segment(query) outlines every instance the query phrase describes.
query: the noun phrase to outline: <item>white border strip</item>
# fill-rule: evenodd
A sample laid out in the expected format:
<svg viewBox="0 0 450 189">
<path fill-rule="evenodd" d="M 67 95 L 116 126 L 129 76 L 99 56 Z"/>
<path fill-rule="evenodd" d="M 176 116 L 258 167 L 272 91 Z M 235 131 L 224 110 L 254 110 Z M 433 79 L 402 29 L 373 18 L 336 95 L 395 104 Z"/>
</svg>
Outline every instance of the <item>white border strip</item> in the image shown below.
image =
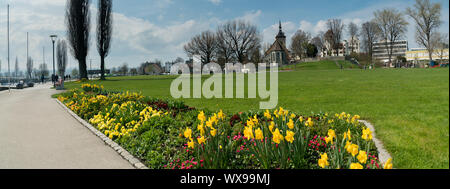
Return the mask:
<svg viewBox="0 0 450 189">
<path fill-rule="evenodd" d="M 93 133 L 103 140 L 106 144 L 112 148 L 121 156 L 125 159 L 136 168 L 139 169 L 149 169 L 145 165 L 123 148 L 94 127 L 90 124 L 81 118 L 61 102 L 57 99 L 55 99 L 58 104 L 59 104 L 71 115 L 79 122 Z"/>
<path fill-rule="evenodd" d="M 375 132 L 375 128 L 370 122 L 363 120 L 359 120 L 360 123 L 362 123 L 372 131 L 372 134 L 373 140 L 378 151 L 378 155 L 380 162 L 384 165 L 391 156 L 388 152 L 384 147 L 382 142 L 378 139 L 377 140 Z"/>
</svg>

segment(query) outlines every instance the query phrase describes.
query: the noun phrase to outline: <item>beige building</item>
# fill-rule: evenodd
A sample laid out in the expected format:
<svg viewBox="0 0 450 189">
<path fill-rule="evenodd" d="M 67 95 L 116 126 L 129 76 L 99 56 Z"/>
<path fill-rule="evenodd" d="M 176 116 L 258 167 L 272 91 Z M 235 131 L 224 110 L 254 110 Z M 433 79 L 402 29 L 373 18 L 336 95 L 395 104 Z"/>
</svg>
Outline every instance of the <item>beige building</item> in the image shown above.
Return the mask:
<svg viewBox="0 0 450 189">
<path fill-rule="evenodd" d="M 415 64 L 422 62 L 428 62 L 429 60 L 429 54 L 427 50 L 425 49 L 411 49 L 411 50 L 406 52 L 406 58 L 408 62 L 411 62 Z M 448 48 L 446 49 L 438 49 L 434 50 L 432 57 L 433 60 L 439 60 L 437 61 L 443 60 L 448 62 L 449 58 L 449 50 Z"/>
</svg>

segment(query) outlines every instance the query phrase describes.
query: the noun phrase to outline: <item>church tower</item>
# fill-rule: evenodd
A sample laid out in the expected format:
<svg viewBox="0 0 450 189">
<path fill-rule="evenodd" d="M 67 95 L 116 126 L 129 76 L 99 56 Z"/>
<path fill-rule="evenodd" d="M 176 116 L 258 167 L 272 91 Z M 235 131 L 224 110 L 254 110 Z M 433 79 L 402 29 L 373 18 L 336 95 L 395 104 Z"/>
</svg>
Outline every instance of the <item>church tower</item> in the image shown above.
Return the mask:
<svg viewBox="0 0 450 189">
<path fill-rule="evenodd" d="M 285 47 L 286 45 L 286 37 L 283 31 L 282 32 L 282 28 L 281 21 L 279 23 L 279 32 L 277 36 L 276 35 L 276 40 L 281 42 Z"/>
<path fill-rule="evenodd" d="M 267 63 L 273 64 L 274 63 L 280 65 L 285 65 L 290 63 L 290 53 L 288 49 L 286 47 L 286 36 L 282 29 L 281 20 L 279 23 L 279 31 L 276 37 L 275 36 L 275 41 L 265 53 L 264 56 L 264 61 Z"/>
</svg>

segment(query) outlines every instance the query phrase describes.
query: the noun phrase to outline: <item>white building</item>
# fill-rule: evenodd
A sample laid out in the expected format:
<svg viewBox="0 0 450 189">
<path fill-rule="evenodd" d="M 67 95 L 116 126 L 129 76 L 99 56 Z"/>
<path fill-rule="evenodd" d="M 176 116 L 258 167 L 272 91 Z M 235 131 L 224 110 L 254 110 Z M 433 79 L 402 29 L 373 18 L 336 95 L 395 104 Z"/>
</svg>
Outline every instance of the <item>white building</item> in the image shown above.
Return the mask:
<svg viewBox="0 0 450 189">
<path fill-rule="evenodd" d="M 356 37 L 354 38 L 349 38 L 348 40 L 344 40 L 345 51 L 345 55 L 349 55 L 353 52 L 358 53 L 360 53 L 360 40 Z"/>
<path fill-rule="evenodd" d="M 354 38 L 353 41 L 351 38 L 347 40 L 345 40 L 339 44 L 339 53 L 334 49 L 328 41 L 325 41 L 324 48 L 320 53 L 319 51 L 320 56 L 322 57 L 333 56 L 333 57 L 337 56 L 341 57 L 350 55 L 352 52 L 359 53 L 360 53 L 360 41 L 358 38 Z"/>
<path fill-rule="evenodd" d="M 380 61 L 384 62 L 386 66 L 388 66 L 389 58 L 388 53 L 388 49 L 390 49 L 391 48 L 391 43 L 389 42 L 384 41 L 374 42 L 373 53 L 373 58 Z M 408 50 L 408 41 L 406 40 L 398 40 L 400 41 L 395 41 L 392 45 L 393 46 L 391 60 L 392 61 L 390 66 L 392 67 L 394 63 L 393 60 L 394 60 L 399 56 L 405 57 Z"/>
</svg>

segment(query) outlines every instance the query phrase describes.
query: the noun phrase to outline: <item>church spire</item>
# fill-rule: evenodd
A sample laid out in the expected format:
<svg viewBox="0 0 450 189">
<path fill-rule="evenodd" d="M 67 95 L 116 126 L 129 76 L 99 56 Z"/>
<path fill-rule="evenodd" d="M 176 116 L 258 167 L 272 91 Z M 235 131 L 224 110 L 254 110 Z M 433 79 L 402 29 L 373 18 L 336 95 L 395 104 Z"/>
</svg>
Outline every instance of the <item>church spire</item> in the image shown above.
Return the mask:
<svg viewBox="0 0 450 189">
<path fill-rule="evenodd" d="M 279 22 L 279 32 L 277 36 L 276 35 L 276 39 L 282 38 L 286 38 L 286 37 L 283 31 L 282 30 L 281 19 Z"/>
<path fill-rule="evenodd" d="M 282 31 L 281 19 L 280 21 L 279 19 L 279 30 Z"/>
</svg>

